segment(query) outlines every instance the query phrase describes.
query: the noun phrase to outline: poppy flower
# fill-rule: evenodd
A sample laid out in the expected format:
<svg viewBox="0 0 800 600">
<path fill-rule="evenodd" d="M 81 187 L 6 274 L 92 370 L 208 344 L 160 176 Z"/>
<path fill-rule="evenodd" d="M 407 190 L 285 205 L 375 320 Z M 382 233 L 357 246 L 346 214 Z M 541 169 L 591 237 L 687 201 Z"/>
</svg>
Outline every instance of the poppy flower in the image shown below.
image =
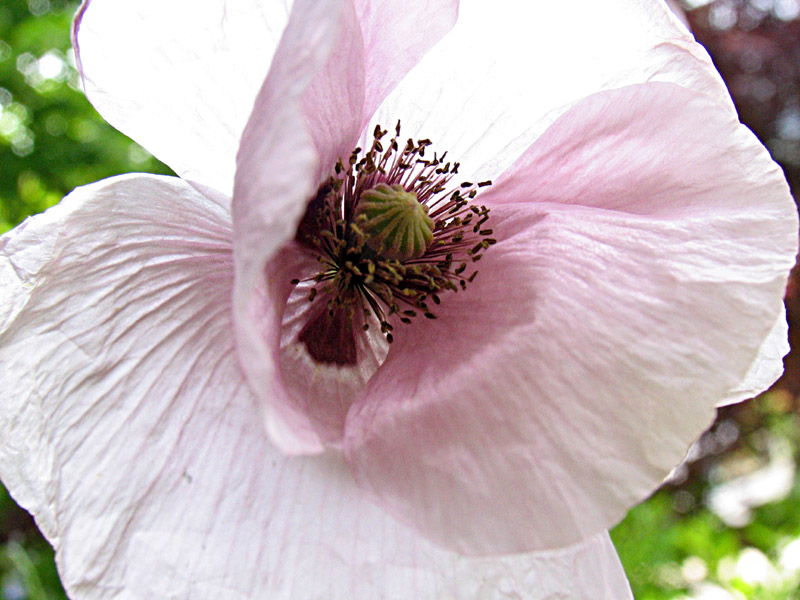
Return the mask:
<svg viewBox="0 0 800 600">
<path fill-rule="evenodd" d="M 660 0 L 554 3 L 358 0 L 296 0 L 292 3 L 88 0 L 76 18 L 75 43 L 87 95 L 105 118 L 169 164 L 181 177 L 127 175 L 88 185 L 2 238 L 0 360 L 4 375 L 0 476 L 56 548 L 63 584 L 73 598 L 623 598 L 630 593 L 605 530 L 655 487 L 714 417 L 714 406 L 762 390 L 777 377 L 786 343 L 781 297 L 798 242 L 796 212 L 781 172 L 737 116 L 707 56 Z"/>
</svg>

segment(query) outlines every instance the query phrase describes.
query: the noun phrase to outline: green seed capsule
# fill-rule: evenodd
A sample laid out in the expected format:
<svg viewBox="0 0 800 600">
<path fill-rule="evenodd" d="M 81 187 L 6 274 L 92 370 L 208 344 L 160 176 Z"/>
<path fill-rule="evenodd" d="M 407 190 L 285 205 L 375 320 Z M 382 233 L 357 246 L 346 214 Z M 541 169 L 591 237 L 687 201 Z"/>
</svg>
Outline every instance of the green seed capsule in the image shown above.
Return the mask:
<svg viewBox="0 0 800 600">
<path fill-rule="evenodd" d="M 406 191 L 401 185 L 390 185 L 381 183 L 362 193 L 356 211 L 356 219 L 366 236 L 366 243 L 374 251 L 386 258 L 404 261 L 423 256 L 433 241 L 434 221 L 427 215 L 427 207 L 419 202 L 415 193 Z"/>
</svg>

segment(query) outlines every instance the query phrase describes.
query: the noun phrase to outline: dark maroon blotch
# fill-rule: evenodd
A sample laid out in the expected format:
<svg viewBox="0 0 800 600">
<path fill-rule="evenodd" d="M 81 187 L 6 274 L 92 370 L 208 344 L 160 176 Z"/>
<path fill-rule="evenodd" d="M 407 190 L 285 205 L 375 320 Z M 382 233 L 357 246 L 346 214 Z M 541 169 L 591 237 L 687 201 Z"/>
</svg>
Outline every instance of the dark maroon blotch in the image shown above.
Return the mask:
<svg viewBox="0 0 800 600">
<path fill-rule="evenodd" d="M 303 328 L 299 335 L 299 341 L 305 344 L 309 353 L 314 360 L 322 363 L 335 364 L 340 366 L 357 364 L 357 358 L 356 343 L 352 318 L 347 309 L 342 307 L 335 307 L 331 313 L 326 307 L 315 314 Z"/>
</svg>

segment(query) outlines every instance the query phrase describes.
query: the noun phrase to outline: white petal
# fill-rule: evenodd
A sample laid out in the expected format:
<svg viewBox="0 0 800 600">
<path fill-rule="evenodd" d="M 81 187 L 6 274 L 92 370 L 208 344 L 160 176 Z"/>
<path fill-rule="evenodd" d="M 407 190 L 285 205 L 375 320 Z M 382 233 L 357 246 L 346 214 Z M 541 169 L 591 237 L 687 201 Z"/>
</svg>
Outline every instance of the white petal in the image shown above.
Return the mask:
<svg viewBox="0 0 800 600">
<path fill-rule="evenodd" d="M 130 2 L 116 2 L 108 0 L 86 0 L 76 17 L 74 43 L 88 98 L 107 121 L 142 145 L 186 179 L 230 197 L 239 139 L 260 86 L 269 68 L 272 55 L 286 21 L 291 1 L 229 0 L 225 2 L 182 0 L 138 0 Z"/>
<path fill-rule="evenodd" d="M 570 549 L 543 554 L 470 559 L 437 548 L 387 516 L 364 498 L 339 457 L 286 458 L 268 443 L 237 361 L 231 319 L 232 260 L 226 212 L 177 179 L 138 176 L 117 178 L 77 190 L 60 205 L 2 238 L 2 299 L 13 302 L 0 337 L 3 385 L 0 389 L 0 474 L 14 496 L 32 512 L 57 551 L 59 569 L 70 598 L 80 600 L 161 598 L 175 600 L 261 599 L 280 600 L 441 600 L 570 598 L 619 600 L 632 597 L 613 549 L 605 533 Z"/>
<path fill-rule="evenodd" d="M 147 385 L 168 362 L 169 350 L 162 337 L 180 330 L 181 322 L 171 320 L 172 312 L 190 314 L 204 325 L 215 309 L 214 300 L 226 303 L 230 290 L 231 250 L 229 218 L 225 209 L 209 201 L 179 179 L 133 176 L 117 178 L 74 191 L 63 203 L 28 221 L 2 238 L 0 258 L 0 278 L 4 310 L 0 338 L 0 374 L 5 382 L 0 423 L 3 434 L 3 479 L 19 500 L 37 514 L 45 534 L 55 535 L 55 505 L 44 498 L 57 492 L 51 481 L 59 469 L 55 462 L 68 457 L 54 455 L 55 450 L 39 443 L 55 436 L 70 435 L 69 422 L 80 417 L 92 420 L 89 402 L 109 395 L 122 378 L 129 377 L 151 343 L 164 361 L 140 380 L 127 382 L 131 385 Z M 48 431 L 48 418 L 66 419 L 64 430 Z M 69 393 L 75 402 L 71 408 L 58 403 Z M 13 459 L 31 452 L 36 456 L 18 464 Z M 146 329 L 141 320 L 145 314 L 153 317 Z M 139 335 L 145 338 L 142 347 L 137 345 Z M 112 404 L 98 410 L 114 410 Z M 207 288 L 200 297 L 198 287 Z M 100 372 L 108 376 L 95 380 Z"/>
<path fill-rule="evenodd" d="M 561 113 L 578 100 L 598 91 L 649 81 L 670 81 L 714 95 L 733 113 L 733 108 L 723 84 L 704 49 L 697 44 L 662 0 L 575 0 L 568 2 L 537 2 L 462 0 L 456 25 L 450 33 L 422 59 L 379 108 L 373 121 L 387 126 L 401 119 L 405 135 L 431 139 L 439 151 L 448 150 L 452 159 L 462 162 L 464 173 L 476 179 L 491 179 L 504 171 Z"/>
</svg>

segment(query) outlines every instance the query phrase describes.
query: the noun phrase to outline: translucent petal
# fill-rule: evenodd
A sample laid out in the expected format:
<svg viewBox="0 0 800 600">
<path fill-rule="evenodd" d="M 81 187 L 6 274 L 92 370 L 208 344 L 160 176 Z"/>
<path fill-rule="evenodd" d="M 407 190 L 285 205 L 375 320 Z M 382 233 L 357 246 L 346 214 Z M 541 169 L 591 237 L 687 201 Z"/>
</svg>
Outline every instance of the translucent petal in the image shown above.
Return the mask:
<svg viewBox="0 0 800 600">
<path fill-rule="evenodd" d="M 240 137 L 259 89 L 269 68 L 272 56 L 288 17 L 292 1 L 229 0 L 225 2 L 198 2 L 191 0 L 116 2 L 108 0 L 85 0 L 76 18 L 73 40 L 87 96 L 103 117 L 171 167 L 184 178 L 229 197 L 232 190 L 236 155 Z"/>
</svg>

